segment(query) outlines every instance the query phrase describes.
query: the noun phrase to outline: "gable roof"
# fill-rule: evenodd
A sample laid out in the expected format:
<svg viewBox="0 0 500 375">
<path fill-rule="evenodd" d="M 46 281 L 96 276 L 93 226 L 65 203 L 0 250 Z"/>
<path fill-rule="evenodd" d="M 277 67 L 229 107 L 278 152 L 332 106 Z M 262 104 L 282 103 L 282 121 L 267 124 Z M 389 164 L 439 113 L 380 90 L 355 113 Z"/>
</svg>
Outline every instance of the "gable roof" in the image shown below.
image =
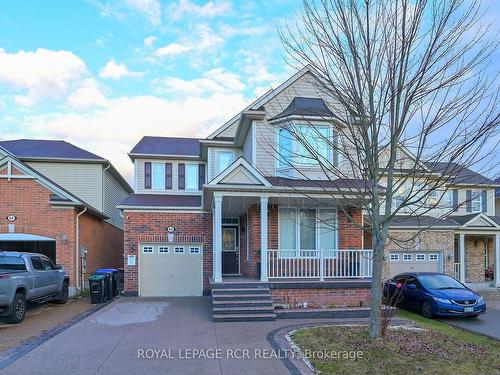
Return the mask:
<svg viewBox="0 0 500 375">
<path fill-rule="evenodd" d="M 293 99 L 286 109 L 276 116 L 271 119 L 271 121 L 277 119 L 294 116 L 332 117 L 334 114 L 328 107 L 322 99 L 318 98 L 294 97 Z"/>
<path fill-rule="evenodd" d="M 135 207 L 149 207 L 157 209 L 164 208 L 200 208 L 202 199 L 200 195 L 174 195 L 152 194 L 130 194 L 125 200 L 121 202 L 118 208 Z"/>
<path fill-rule="evenodd" d="M 271 184 L 255 168 L 242 157 L 240 156 L 227 168 L 209 182 L 209 185 L 226 184 L 231 184 L 231 177 L 236 178 L 236 173 L 242 173 L 245 179 L 238 182 L 235 184 L 246 185 L 256 185 L 271 186 Z"/>
<path fill-rule="evenodd" d="M 130 157 L 141 155 L 170 156 L 178 156 L 199 157 L 200 153 L 200 139 L 196 138 L 170 137 L 144 136 L 134 147 L 129 154 Z"/>
<path fill-rule="evenodd" d="M 496 182 L 472 170 L 457 163 L 439 162 L 425 162 L 425 165 L 429 168 L 434 172 L 442 174 L 450 177 L 450 182 L 457 184 L 489 185 L 495 185 L 500 184 L 500 182 Z"/>
<path fill-rule="evenodd" d="M 105 159 L 101 157 L 65 141 L 61 140 L 22 139 L 18 139 L 16 140 L 12 140 L 0 141 L 0 146 L 18 158 L 25 159 L 29 159 L 33 158 L 38 159 L 63 159 L 86 160 L 105 161 Z"/>
<path fill-rule="evenodd" d="M 254 101 L 233 117 L 223 125 L 207 137 L 205 139 L 211 139 L 215 138 L 237 122 L 243 112 L 250 110 L 261 110 L 263 105 L 268 101 L 277 95 L 290 86 L 307 73 L 311 71 L 310 67 L 306 66 L 297 72 L 289 78 L 284 82 L 274 89 L 269 90 Z"/>
</svg>

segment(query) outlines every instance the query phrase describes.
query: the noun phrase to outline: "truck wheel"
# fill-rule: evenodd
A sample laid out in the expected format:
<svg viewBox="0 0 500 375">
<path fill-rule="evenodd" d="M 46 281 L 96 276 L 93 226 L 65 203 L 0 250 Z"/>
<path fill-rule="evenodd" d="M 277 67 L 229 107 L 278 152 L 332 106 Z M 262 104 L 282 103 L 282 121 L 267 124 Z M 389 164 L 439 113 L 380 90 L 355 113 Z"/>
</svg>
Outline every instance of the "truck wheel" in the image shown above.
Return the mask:
<svg viewBox="0 0 500 375">
<path fill-rule="evenodd" d="M 66 282 L 64 282 L 61 290 L 55 300 L 55 303 L 60 304 L 64 304 L 67 302 L 68 298 L 68 283 Z"/>
<path fill-rule="evenodd" d="M 7 322 L 13 324 L 17 324 L 23 321 L 25 317 L 26 311 L 26 302 L 24 294 L 20 293 L 16 293 L 13 303 L 12 310 L 11 314 L 6 319 Z"/>
</svg>

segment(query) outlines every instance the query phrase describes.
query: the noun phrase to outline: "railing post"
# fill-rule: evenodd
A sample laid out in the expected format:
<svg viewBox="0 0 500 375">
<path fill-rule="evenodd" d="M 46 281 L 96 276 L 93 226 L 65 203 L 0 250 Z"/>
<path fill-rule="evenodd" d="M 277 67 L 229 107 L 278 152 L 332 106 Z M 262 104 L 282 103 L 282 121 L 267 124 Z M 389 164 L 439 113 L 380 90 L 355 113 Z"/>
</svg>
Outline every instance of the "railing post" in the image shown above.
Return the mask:
<svg viewBox="0 0 500 375">
<path fill-rule="evenodd" d="M 320 261 L 319 267 L 320 277 L 320 281 L 324 281 L 324 252 L 321 248 L 319 251 L 319 263 Z"/>
<path fill-rule="evenodd" d="M 267 253 L 268 239 L 268 197 L 260 196 L 260 221 L 261 229 L 260 227 L 261 247 L 261 282 L 268 282 L 268 275 L 267 277 L 268 269 L 267 263 L 268 257 Z"/>
</svg>

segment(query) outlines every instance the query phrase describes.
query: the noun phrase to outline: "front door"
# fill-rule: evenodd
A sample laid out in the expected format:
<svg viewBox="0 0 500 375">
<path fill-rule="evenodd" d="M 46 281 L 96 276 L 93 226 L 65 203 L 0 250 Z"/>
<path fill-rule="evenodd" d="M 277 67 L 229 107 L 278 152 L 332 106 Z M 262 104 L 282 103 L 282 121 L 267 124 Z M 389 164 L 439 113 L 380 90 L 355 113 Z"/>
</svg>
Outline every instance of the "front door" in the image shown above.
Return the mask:
<svg viewBox="0 0 500 375">
<path fill-rule="evenodd" d="M 239 242 L 238 235 L 239 235 L 237 226 L 224 226 L 222 229 L 222 274 L 227 275 L 235 274 L 239 274 L 239 248 L 238 244 Z"/>
</svg>

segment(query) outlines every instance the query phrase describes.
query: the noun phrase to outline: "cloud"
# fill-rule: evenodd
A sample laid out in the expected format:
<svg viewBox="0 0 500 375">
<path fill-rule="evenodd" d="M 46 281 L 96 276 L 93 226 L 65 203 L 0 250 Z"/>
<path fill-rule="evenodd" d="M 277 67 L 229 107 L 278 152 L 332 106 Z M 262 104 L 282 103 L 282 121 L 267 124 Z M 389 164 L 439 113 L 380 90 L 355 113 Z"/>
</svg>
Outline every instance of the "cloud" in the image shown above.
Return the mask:
<svg viewBox="0 0 500 375">
<path fill-rule="evenodd" d="M 214 93 L 231 95 L 241 92 L 245 89 L 245 84 L 242 83 L 239 76 L 233 72 L 228 72 L 221 68 L 216 68 L 203 73 L 201 77 L 191 80 L 185 80 L 175 77 L 168 77 L 163 80 L 163 90 L 168 93 L 173 94 L 177 96 L 184 97 L 192 95 L 199 96 L 213 95 Z"/>
<path fill-rule="evenodd" d="M 228 14 L 232 9 L 232 5 L 227 1 L 210 1 L 202 5 L 198 5 L 194 3 L 190 0 L 181 0 L 176 4 L 170 5 L 169 10 L 169 14 L 172 20 L 178 20 L 186 16 L 195 16 L 207 18 Z"/>
<path fill-rule="evenodd" d="M 161 4 L 159 0 L 124 0 L 125 5 L 129 7 L 129 8 L 138 12 L 145 16 L 151 24 L 157 26 L 161 24 L 162 9 Z"/>
<path fill-rule="evenodd" d="M 174 42 L 159 48 L 153 53 L 157 57 L 174 57 L 185 54 L 189 52 L 206 52 L 213 51 L 218 46 L 224 43 L 224 38 L 216 33 L 211 27 L 206 24 L 199 24 L 194 26 L 192 32 L 187 36 L 182 37 L 178 42 Z"/>
<path fill-rule="evenodd" d="M 15 90 L 25 91 L 24 98 L 19 98 L 18 103 L 26 105 L 29 103 L 31 105 L 46 98 L 58 99 L 68 92 L 72 83 L 81 79 L 82 76 L 87 73 L 87 68 L 84 62 L 77 56 L 71 52 L 62 50 L 57 51 L 40 48 L 35 51 L 26 51 L 22 50 L 15 53 L 8 53 L 4 49 L 0 49 L 0 81 L 8 84 Z"/>
<path fill-rule="evenodd" d="M 179 44 L 177 43 L 172 43 L 160 48 L 159 48 L 155 51 L 154 55 L 158 57 L 172 57 L 180 55 L 190 51 L 193 47 Z"/>
<path fill-rule="evenodd" d="M 103 93 L 99 84 L 96 80 L 92 78 L 88 78 L 83 81 L 70 96 L 68 99 L 68 103 L 71 107 L 82 110 L 91 108 L 97 106 L 104 106 L 107 104 L 107 100 Z"/>
<path fill-rule="evenodd" d="M 153 45 L 156 41 L 158 39 L 154 36 L 150 36 L 146 38 L 145 38 L 143 42 L 143 44 L 145 47 L 149 47 Z"/>
<path fill-rule="evenodd" d="M 141 72 L 135 72 L 129 71 L 126 65 L 122 63 L 116 63 L 114 59 L 111 59 L 103 68 L 100 72 L 99 75 L 101 78 L 117 80 L 121 79 L 123 77 L 138 77 L 144 74 Z"/>
</svg>

